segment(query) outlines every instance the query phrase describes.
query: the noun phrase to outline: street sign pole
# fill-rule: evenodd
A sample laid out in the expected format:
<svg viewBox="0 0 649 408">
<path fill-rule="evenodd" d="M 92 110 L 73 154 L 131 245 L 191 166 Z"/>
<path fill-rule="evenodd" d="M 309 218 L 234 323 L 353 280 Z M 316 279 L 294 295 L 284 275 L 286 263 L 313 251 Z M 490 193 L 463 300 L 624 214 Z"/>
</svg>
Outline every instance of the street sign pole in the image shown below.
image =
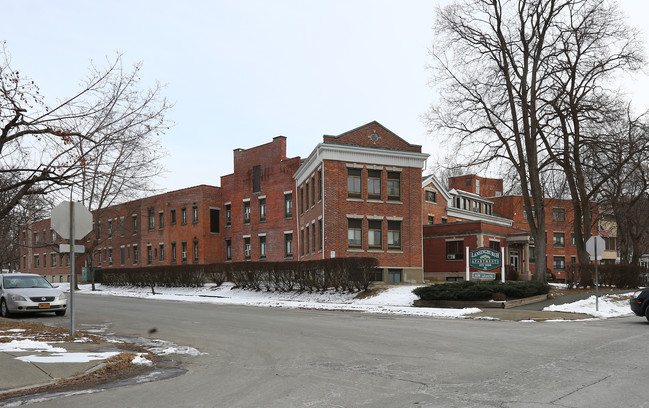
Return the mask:
<svg viewBox="0 0 649 408">
<path fill-rule="evenodd" d="M 596 311 L 599 311 L 598 306 L 599 292 L 598 287 L 599 289 L 598 274 L 598 259 L 597 261 L 598 256 L 596 256 L 595 259 L 595 276 L 596 296 Z M 598 254 L 597 241 L 598 240 L 594 240 L 594 249 L 596 254 Z"/>
<path fill-rule="evenodd" d="M 74 201 L 70 201 L 70 253 L 69 255 L 71 264 L 70 297 L 70 336 L 74 338 L 75 332 L 75 317 L 74 296 L 76 281 L 75 263 L 76 265 L 75 252 L 74 221 Z"/>
</svg>

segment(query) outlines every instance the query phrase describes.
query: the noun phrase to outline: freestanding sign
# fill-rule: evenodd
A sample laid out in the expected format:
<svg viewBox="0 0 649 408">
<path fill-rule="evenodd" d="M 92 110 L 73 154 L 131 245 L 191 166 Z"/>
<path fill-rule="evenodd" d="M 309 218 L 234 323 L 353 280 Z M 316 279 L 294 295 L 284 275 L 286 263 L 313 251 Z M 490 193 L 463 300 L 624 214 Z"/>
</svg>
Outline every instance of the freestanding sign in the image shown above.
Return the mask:
<svg viewBox="0 0 649 408">
<path fill-rule="evenodd" d="M 64 239 L 69 239 L 69 245 L 71 272 L 70 289 L 70 335 L 74 336 L 74 320 L 75 315 L 74 302 L 74 289 L 76 284 L 75 267 L 76 263 L 75 252 L 75 241 L 84 237 L 92 231 L 92 215 L 88 209 L 80 203 L 66 201 L 59 204 L 53 208 L 51 215 L 51 224 L 53 229 Z"/>
<path fill-rule="evenodd" d="M 492 270 L 500 267 L 501 265 L 500 253 L 497 251 L 490 248 L 479 248 L 475 250 L 470 252 L 470 266 L 480 270 L 485 271 Z"/>
</svg>

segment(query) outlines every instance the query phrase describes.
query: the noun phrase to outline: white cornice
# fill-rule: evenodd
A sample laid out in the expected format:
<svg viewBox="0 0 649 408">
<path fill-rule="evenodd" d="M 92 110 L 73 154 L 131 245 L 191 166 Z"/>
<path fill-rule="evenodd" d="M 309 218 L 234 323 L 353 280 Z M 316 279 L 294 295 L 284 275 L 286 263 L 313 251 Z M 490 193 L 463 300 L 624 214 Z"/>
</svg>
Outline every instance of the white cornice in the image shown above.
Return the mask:
<svg viewBox="0 0 649 408">
<path fill-rule="evenodd" d="M 447 216 L 469 220 L 474 221 L 484 221 L 504 226 L 509 226 L 510 228 L 513 224 L 513 221 L 509 219 L 487 214 L 479 213 L 474 211 L 461 209 L 456 208 L 447 206 Z"/>
<path fill-rule="evenodd" d="M 318 166 L 323 160 L 332 160 L 353 163 L 361 163 L 375 165 L 416 168 L 423 169 L 429 154 L 399 150 L 379 149 L 359 146 L 324 143 L 319 143 L 313 151 L 296 172 L 294 177 L 298 185 L 302 184 Z"/>
</svg>

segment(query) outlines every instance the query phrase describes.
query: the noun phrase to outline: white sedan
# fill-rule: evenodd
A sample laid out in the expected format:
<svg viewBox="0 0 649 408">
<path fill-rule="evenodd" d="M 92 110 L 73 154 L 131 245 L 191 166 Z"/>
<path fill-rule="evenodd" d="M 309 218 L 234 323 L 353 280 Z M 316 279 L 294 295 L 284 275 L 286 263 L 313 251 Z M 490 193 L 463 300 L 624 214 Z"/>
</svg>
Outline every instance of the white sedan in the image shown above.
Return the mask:
<svg viewBox="0 0 649 408">
<path fill-rule="evenodd" d="M 14 273 L 8 274 L 0 274 L 0 316 L 7 317 L 15 313 L 53 312 L 58 316 L 65 316 L 67 305 L 67 297 L 64 292 L 54 287 L 43 277 L 36 274 Z"/>
</svg>

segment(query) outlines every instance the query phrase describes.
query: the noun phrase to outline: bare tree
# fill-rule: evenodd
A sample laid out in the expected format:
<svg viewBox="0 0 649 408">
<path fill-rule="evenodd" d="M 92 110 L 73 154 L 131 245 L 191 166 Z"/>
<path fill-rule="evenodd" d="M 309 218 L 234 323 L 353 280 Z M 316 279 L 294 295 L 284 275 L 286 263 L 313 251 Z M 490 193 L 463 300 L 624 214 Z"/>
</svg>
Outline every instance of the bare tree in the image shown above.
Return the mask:
<svg viewBox="0 0 649 408">
<path fill-rule="evenodd" d="M 589 258 L 584 246 L 594 226 L 593 204 L 603 184 L 635 157 L 649 149 L 649 140 L 641 133 L 626 131 L 625 127 L 633 125 L 634 120 L 625 120 L 630 113 L 615 89 L 610 89 L 616 73 L 641 69 L 644 58 L 638 32 L 627 25 L 615 3 L 598 0 L 582 0 L 567 2 L 563 16 L 554 23 L 557 35 L 553 56 L 556 60 L 555 66 L 546 79 L 547 90 L 543 95 L 543 116 L 539 117 L 542 141 L 551 159 L 557 166 L 567 186 L 574 213 L 574 234 L 580 263 L 589 263 Z M 615 156 L 615 161 L 606 159 Z"/>
<path fill-rule="evenodd" d="M 534 278 L 545 282 L 546 260 L 544 193 L 541 175 L 550 163 L 539 141 L 539 127 L 537 111 L 543 84 L 538 74 L 544 70 L 542 57 L 547 46 L 551 23 L 560 13 L 565 4 L 556 1 L 542 2 L 519 2 L 518 7 L 510 2 L 479 0 L 470 0 L 463 2 L 457 2 L 438 10 L 435 28 L 435 44 L 431 51 L 433 59 L 433 82 L 440 90 L 440 104 L 432 106 L 427 116 L 430 128 L 446 133 L 457 141 L 457 152 L 468 152 L 469 162 L 478 165 L 496 161 L 506 161 L 512 165 L 519 180 L 525 209 L 528 214 L 536 213 L 537 217 L 527 217 L 535 246 L 536 269 Z"/>
<path fill-rule="evenodd" d="M 575 214 L 575 233 L 581 259 L 586 257 L 584 241 L 589 237 L 592 224 L 591 201 L 605 177 L 600 177 L 595 184 L 586 179 L 585 165 L 594 166 L 593 157 L 583 157 L 584 148 L 597 142 L 601 148 L 605 148 L 600 134 L 596 135 L 585 131 L 595 129 L 602 114 L 611 119 L 610 110 L 615 97 L 602 86 L 616 71 L 637 68 L 642 59 L 636 32 L 624 25 L 617 10 L 602 0 L 468 0 L 454 3 L 439 10 L 436 22 L 436 43 L 431 52 L 433 59 L 433 83 L 440 90 L 441 102 L 430 110 L 427 116 L 431 130 L 445 131 L 459 143 L 456 150 L 467 152 L 467 161 L 477 165 L 504 161 L 510 164 L 516 172 L 526 213 L 536 213 L 537 217 L 527 217 L 535 248 L 536 268 L 535 279 L 545 280 L 546 260 L 544 197 L 562 195 L 564 186 L 569 193 Z"/>
<path fill-rule="evenodd" d="M 72 186 L 80 199 L 97 207 L 131 194 L 144 185 L 146 177 L 160 173 L 157 161 L 161 154 L 157 147 L 157 136 L 169 127 L 165 115 L 170 106 L 161 94 L 162 87 L 158 84 L 152 89 L 144 91 L 138 90 L 141 64 L 136 64 L 131 71 L 122 68 L 122 54 L 117 54 L 104 68 L 92 67 L 77 93 L 49 107 L 35 82 L 24 77 L 11 67 L 9 55 L 3 43 L 0 64 L 0 177 L 4 182 L 0 187 L 4 199 L 0 204 L 0 219 L 4 219 L 25 197 L 57 194 L 69 197 Z"/>
</svg>

